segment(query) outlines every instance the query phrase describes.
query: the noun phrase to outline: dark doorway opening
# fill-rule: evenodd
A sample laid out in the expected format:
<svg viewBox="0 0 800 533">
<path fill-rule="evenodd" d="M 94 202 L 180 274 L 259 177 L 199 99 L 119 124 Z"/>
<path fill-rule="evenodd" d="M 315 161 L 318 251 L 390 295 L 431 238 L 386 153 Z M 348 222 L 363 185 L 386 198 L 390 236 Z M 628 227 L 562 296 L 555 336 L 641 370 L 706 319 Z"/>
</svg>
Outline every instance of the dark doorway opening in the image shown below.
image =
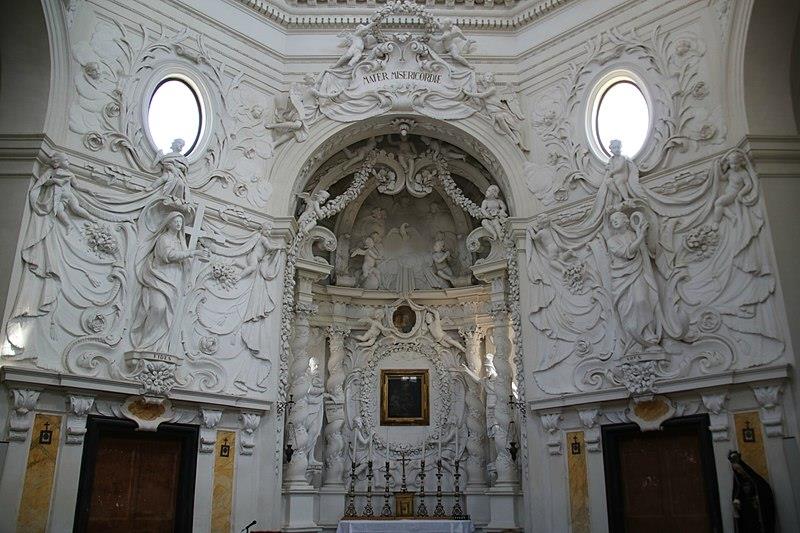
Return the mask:
<svg viewBox="0 0 800 533">
<path fill-rule="evenodd" d="M 83 452 L 74 526 L 74 532 L 134 531 L 161 532 L 191 532 L 192 526 L 198 433 L 197 427 L 163 423 L 156 432 L 136 431 L 136 424 L 131 421 L 98 417 L 89 417 Z"/>
<path fill-rule="evenodd" d="M 699 415 L 670 420 L 664 423 L 661 431 L 641 432 L 636 424 L 611 425 L 602 427 L 609 526 L 611 532 L 617 533 L 722 532 L 717 479 L 708 415 Z"/>
</svg>

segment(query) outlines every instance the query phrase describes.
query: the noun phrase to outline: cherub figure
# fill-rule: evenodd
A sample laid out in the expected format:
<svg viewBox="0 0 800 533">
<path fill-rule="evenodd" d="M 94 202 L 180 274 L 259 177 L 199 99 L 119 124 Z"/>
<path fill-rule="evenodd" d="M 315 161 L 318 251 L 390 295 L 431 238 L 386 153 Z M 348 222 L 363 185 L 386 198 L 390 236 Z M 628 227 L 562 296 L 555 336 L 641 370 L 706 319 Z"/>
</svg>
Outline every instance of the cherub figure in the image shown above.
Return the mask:
<svg viewBox="0 0 800 533">
<path fill-rule="evenodd" d="M 445 158 L 451 160 L 465 160 L 466 156 L 465 154 L 443 142 L 426 136 L 419 136 L 420 140 L 425 144 L 433 156 L 434 158 L 440 155 Z"/>
<path fill-rule="evenodd" d="M 391 331 L 381 323 L 382 312 L 378 309 L 372 317 L 367 317 L 363 318 L 358 322 L 369 324 L 369 327 L 365 333 L 359 336 L 354 336 L 353 338 L 358 341 L 357 345 L 361 347 L 370 347 L 374 345 L 381 333 L 387 334 Z"/>
<path fill-rule="evenodd" d="M 474 68 L 463 56 L 464 53 L 468 53 L 474 41 L 466 37 L 458 26 L 453 23 L 451 19 L 446 19 L 438 24 L 438 28 L 441 32 L 441 35 L 436 35 L 432 36 L 433 40 L 441 42 L 445 51 L 450 54 L 451 58 L 458 63 L 470 69 Z"/>
<path fill-rule="evenodd" d="M 70 170 L 70 163 L 67 155 L 57 151 L 51 158 L 50 163 L 51 170 L 38 180 L 30 192 L 30 200 L 35 212 L 40 215 L 51 214 L 65 226 L 67 233 L 70 229 L 68 210 L 78 217 L 92 222 L 92 215 L 82 207 L 73 191 L 73 185 L 75 181 L 74 173 Z"/>
<path fill-rule="evenodd" d="M 309 133 L 305 122 L 306 118 L 305 107 L 302 84 L 294 84 L 288 93 L 280 93 L 274 97 L 274 121 L 265 125 L 266 129 L 273 131 L 273 149 L 292 139 L 299 143 L 306 141 Z"/>
<path fill-rule="evenodd" d="M 517 123 L 524 120 L 525 116 L 520 107 L 515 95 L 510 93 L 499 94 L 494 73 L 488 72 L 482 75 L 479 82 L 484 91 L 471 92 L 463 90 L 464 94 L 468 97 L 478 101 L 486 114 L 493 119 L 495 131 L 509 137 L 524 151 L 529 151 Z"/>
<path fill-rule="evenodd" d="M 380 141 L 382 140 L 383 136 L 377 136 L 367 139 L 366 141 L 362 146 L 353 150 L 346 148 L 343 151 L 348 159 L 348 166 L 352 166 L 364 160 L 369 153 L 375 149 Z"/>
<path fill-rule="evenodd" d="M 635 196 L 631 190 L 629 183 L 633 173 L 638 173 L 638 170 L 630 159 L 621 154 L 622 142 L 615 139 L 610 141 L 609 148 L 612 154 L 607 164 L 603 181 L 614 195 L 623 201 L 630 200 Z"/>
<path fill-rule="evenodd" d="M 332 68 L 339 68 L 345 65 L 353 67 L 360 61 L 362 57 L 367 44 L 367 39 L 375 23 L 374 21 L 368 24 L 359 24 L 353 32 L 340 34 L 339 37 L 344 38 L 344 43 L 340 46 L 348 46 L 346 51 Z"/>
<path fill-rule="evenodd" d="M 301 232 L 307 234 L 316 226 L 319 219 L 324 218 L 326 214 L 323 205 L 329 199 L 330 195 L 327 190 L 320 190 L 312 194 L 306 193 L 299 193 L 297 196 L 303 199 L 306 204 L 304 211 L 298 219 L 298 222 Z"/>
<path fill-rule="evenodd" d="M 187 180 L 188 168 L 188 161 L 182 153 L 185 142 L 183 139 L 177 138 L 171 144 L 170 153 L 164 155 L 159 158 L 158 163 L 162 171 L 160 177 L 147 188 L 147 190 L 156 190 L 160 188 L 163 194 L 178 202 L 187 202 L 190 198 L 190 194 Z"/>
<path fill-rule="evenodd" d="M 435 341 L 445 347 L 453 347 L 463 352 L 466 352 L 466 348 L 453 338 L 446 334 L 442 326 L 441 318 L 438 311 L 431 309 L 426 312 L 425 317 L 425 323 Z"/>
<path fill-rule="evenodd" d="M 448 262 L 451 255 L 449 250 L 445 249 L 445 241 L 441 238 L 437 238 L 434 243 L 433 247 L 432 258 L 436 276 L 448 282 L 452 285 L 454 284 L 454 274 Z"/>
<path fill-rule="evenodd" d="M 381 258 L 380 252 L 374 240 L 370 237 L 366 237 L 364 241 L 364 247 L 353 251 L 351 257 L 361 255 L 364 257 L 362 265 L 362 273 L 361 273 L 363 288 L 370 289 L 377 289 L 380 284 L 380 272 L 377 267 L 377 263 Z"/>
<path fill-rule="evenodd" d="M 723 193 L 714 201 L 713 219 L 715 223 L 720 223 L 725 215 L 725 208 L 735 203 L 737 199 L 748 205 L 753 202 L 748 199 L 754 188 L 754 179 L 750 172 L 747 164 L 747 160 L 742 152 L 737 150 L 729 153 L 725 158 L 722 165 L 721 179 L 728 181 Z"/>
<path fill-rule="evenodd" d="M 497 241 L 501 240 L 504 232 L 503 225 L 504 219 L 508 217 L 506 205 L 499 197 L 500 191 L 498 185 L 490 185 L 486 191 L 486 196 L 481 205 L 481 213 L 484 217 L 480 223 L 487 231 L 492 239 Z"/>
<path fill-rule="evenodd" d="M 393 146 L 397 149 L 394 153 L 398 162 L 405 172 L 405 177 L 406 181 L 411 180 L 415 172 L 416 166 L 417 151 L 415 146 L 405 135 L 401 135 L 399 141 L 394 141 L 391 136 L 387 136 L 387 144 Z"/>
</svg>

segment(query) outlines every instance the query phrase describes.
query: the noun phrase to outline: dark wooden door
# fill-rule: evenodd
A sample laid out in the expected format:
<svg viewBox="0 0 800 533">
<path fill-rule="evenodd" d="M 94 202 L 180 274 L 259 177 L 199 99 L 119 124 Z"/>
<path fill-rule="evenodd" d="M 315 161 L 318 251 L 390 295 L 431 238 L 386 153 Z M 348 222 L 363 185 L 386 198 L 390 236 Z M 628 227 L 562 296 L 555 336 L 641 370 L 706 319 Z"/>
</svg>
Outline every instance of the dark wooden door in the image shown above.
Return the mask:
<svg viewBox="0 0 800 533">
<path fill-rule="evenodd" d="M 196 432 L 194 428 L 167 426 L 156 432 L 135 431 L 133 425 L 123 421 L 94 418 L 89 421 L 84 453 L 76 514 L 75 530 L 90 533 L 96 532 L 127 531 L 162 533 L 191 530 L 196 454 Z"/>
<path fill-rule="evenodd" d="M 717 482 L 707 418 L 702 416 L 676 420 L 666 424 L 662 431 L 642 432 L 635 426 L 628 425 L 604 428 L 604 447 L 610 528 L 614 532 L 639 533 L 671 533 L 677 531 L 688 533 L 721 531 Z"/>
</svg>

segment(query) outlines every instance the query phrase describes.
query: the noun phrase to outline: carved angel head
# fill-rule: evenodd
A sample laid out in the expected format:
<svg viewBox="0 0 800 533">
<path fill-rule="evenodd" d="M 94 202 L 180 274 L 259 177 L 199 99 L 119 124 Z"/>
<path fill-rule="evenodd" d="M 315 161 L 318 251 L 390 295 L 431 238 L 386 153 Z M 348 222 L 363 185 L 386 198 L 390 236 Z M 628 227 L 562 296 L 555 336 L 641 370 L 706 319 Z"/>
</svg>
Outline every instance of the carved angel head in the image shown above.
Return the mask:
<svg viewBox="0 0 800 533">
<path fill-rule="evenodd" d="M 612 228 L 618 230 L 625 229 L 629 226 L 629 221 L 628 217 L 624 212 L 620 211 L 616 211 L 610 215 L 610 221 Z"/>
<path fill-rule="evenodd" d="M 62 168 L 67 169 L 69 168 L 70 162 L 68 157 L 66 153 L 60 152 L 55 152 L 50 159 L 50 166 L 54 169 Z"/>
<path fill-rule="evenodd" d="M 613 155 L 618 156 L 621 154 L 622 144 L 620 140 L 616 139 L 610 141 L 609 148 Z"/>
</svg>

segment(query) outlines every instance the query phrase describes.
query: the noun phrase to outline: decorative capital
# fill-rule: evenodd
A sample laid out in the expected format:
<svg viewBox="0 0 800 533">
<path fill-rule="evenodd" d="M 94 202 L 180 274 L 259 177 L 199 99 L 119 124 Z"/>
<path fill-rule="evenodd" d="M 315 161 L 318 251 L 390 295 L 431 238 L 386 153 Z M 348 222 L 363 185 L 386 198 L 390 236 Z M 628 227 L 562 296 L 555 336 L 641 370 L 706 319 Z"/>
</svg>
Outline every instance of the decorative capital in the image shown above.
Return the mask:
<svg viewBox="0 0 800 533">
<path fill-rule="evenodd" d="M 729 429 L 729 419 L 726 407 L 726 403 L 728 399 L 727 391 L 715 394 L 705 394 L 701 395 L 703 404 L 708 411 L 710 423 L 709 428 L 712 434 L 713 441 L 727 441 L 729 438 L 728 427 Z"/>
<path fill-rule="evenodd" d="M 253 412 L 246 412 L 242 411 L 239 416 L 241 425 L 240 446 L 240 455 L 253 455 L 255 447 L 255 432 L 259 427 L 261 419 L 261 415 Z"/>
<path fill-rule="evenodd" d="M 562 450 L 560 432 L 560 424 L 563 419 L 563 415 L 559 412 L 551 413 L 541 414 L 540 417 L 543 428 L 548 435 L 547 438 L 548 453 L 553 456 L 562 454 Z"/>
<path fill-rule="evenodd" d="M 32 425 L 34 412 L 40 395 L 40 391 L 31 389 L 10 389 L 12 411 L 9 416 L 8 437 L 9 441 L 25 441 Z"/>
<path fill-rule="evenodd" d="M 761 408 L 759 411 L 761 421 L 768 437 L 782 437 L 784 433 L 782 422 L 782 407 L 781 402 L 782 384 L 777 385 L 757 386 L 752 387 L 754 395 Z"/>
</svg>

